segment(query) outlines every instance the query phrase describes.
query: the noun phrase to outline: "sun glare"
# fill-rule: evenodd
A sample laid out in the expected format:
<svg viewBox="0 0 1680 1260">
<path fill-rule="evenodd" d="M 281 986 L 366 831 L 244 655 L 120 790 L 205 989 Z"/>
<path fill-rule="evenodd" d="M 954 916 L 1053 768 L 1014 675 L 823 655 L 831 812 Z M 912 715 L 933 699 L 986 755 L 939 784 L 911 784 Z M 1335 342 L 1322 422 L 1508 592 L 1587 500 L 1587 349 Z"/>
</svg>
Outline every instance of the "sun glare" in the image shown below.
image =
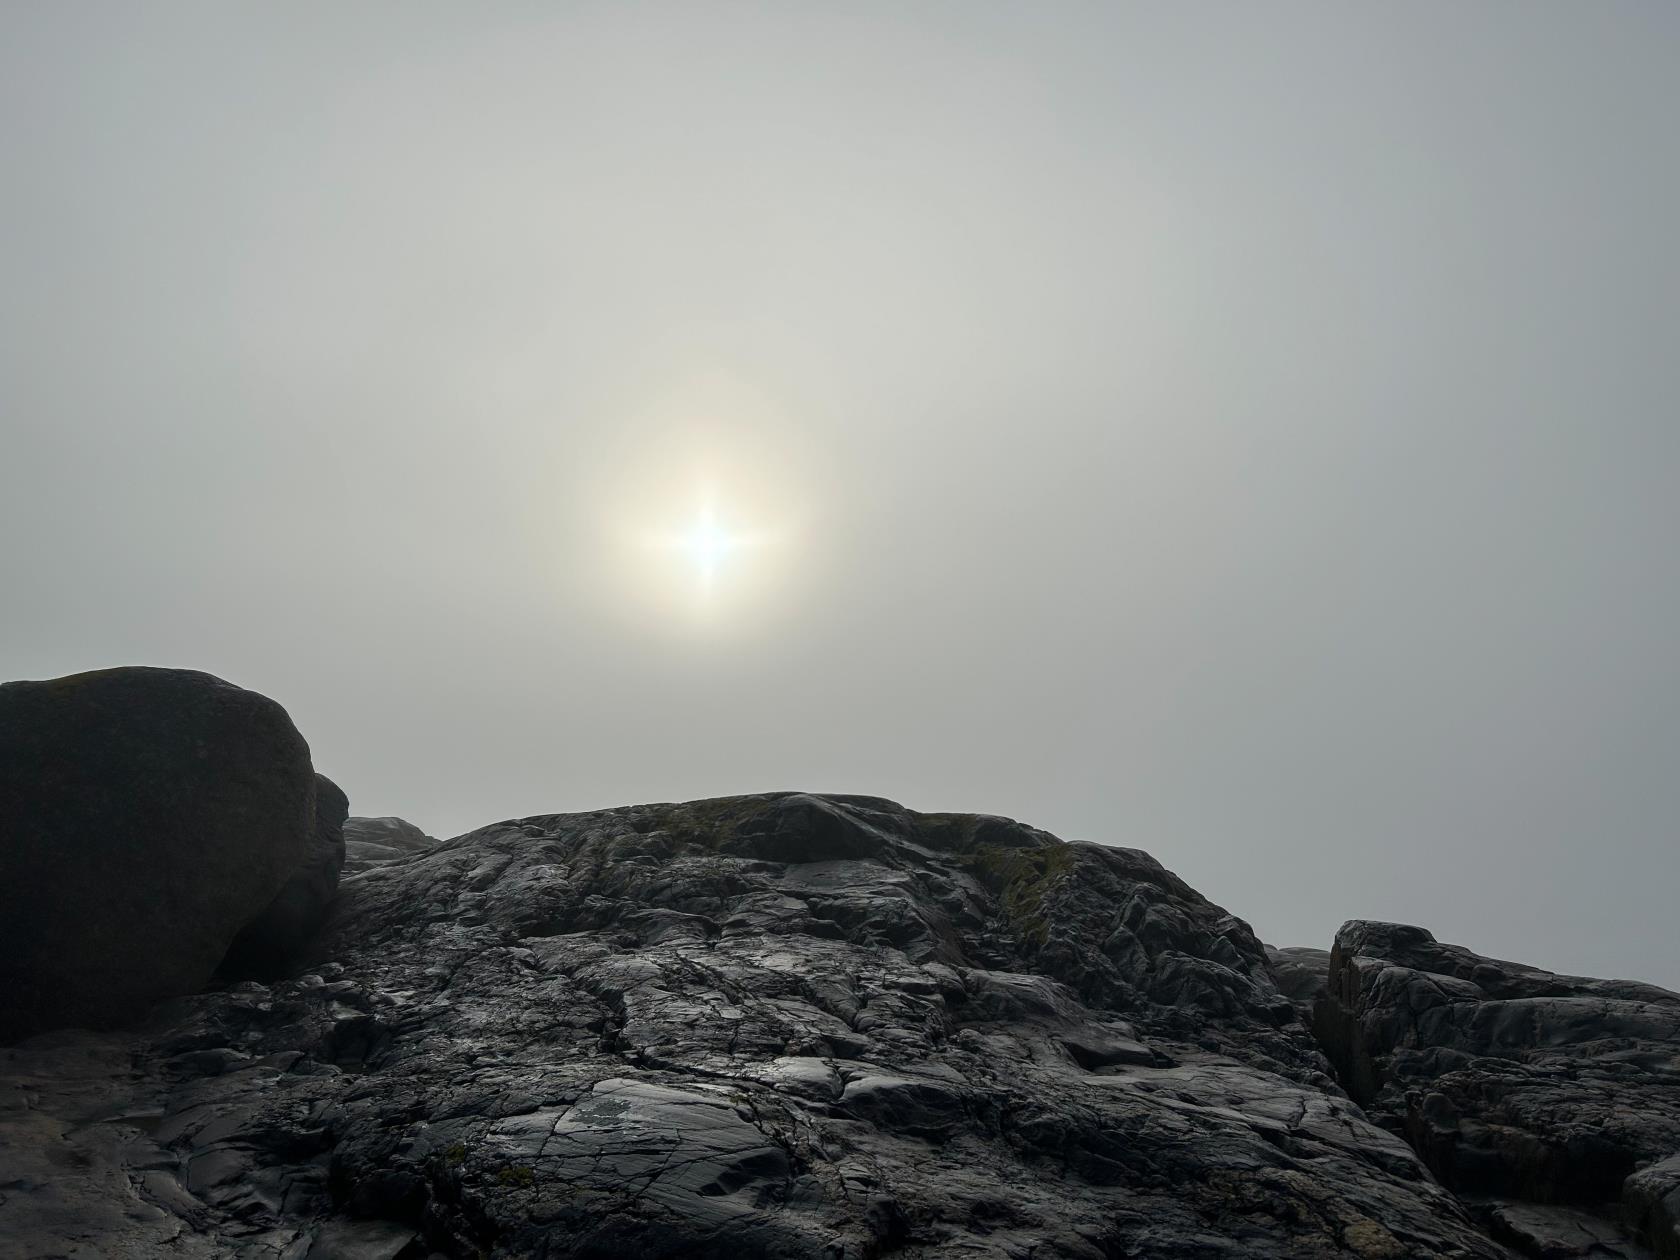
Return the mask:
<svg viewBox="0 0 1680 1260">
<path fill-rule="evenodd" d="M 692 559 L 702 586 L 709 589 L 715 581 L 719 567 L 738 544 L 736 538 L 717 522 L 715 511 L 709 504 L 701 508 L 696 521 L 679 539 L 679 545 Z"/>
<path fill-rule="evenodd" d="M 702 374 L 627 412 L 618 447 L 601 453 L 609 474 L 595 479 L 582 503 L 604 527 L 595 585 L 618 615 L 644 633 L 708 636 L 766 634 L 800 609 L 809 576 L 811 525 L 818 499 L 811 480 L 810 455 L 789 442 L 790 411 L 728 376 Z"/>
<path fill-rule="evenodd" d="M 708 599 L 718 592 L 726 575 L 737 578 L 745 576 L 739 571 L 743 553 L 764 541 L 761 534 L 744 530 L 718 508 L 716 494 L 704 493 L 691 519 L 658 537 L 658 546 L 679 561 L 682 570 L 695 585 L 699 595 Z"/>
</svg>

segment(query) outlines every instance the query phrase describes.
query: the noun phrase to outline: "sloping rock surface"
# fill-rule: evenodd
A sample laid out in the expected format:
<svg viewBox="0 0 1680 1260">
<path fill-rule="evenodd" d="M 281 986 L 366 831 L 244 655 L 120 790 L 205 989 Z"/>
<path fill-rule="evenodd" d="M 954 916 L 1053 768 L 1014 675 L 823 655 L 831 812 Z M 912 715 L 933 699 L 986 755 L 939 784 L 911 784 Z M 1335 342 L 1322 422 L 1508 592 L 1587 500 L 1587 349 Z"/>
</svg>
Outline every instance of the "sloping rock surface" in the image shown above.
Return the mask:
<svg viewBox="0 0 1680 1260">
<path fill-rule="evenodd" d="M 1629 1233 L 1651 1240 L 1665 1256 L 1680 1256 L 1680 1173 L 1671 1157 L 1680 1151 L 1680 995 L 1641 983 L 1563 976 L 1438 942 L 1424 928 L 1354 920 L 1339 931 L 1313 1021 L 1353 1095 L 1378 1121 L 1406 1138 L 1443 1182 L 1472 1204 L 1500 1232 L 1539 1254 L 1636 1255 Z M 1589 1250 L 1583 1235 L 1596 1236 L 1597 1251 Z"/>
<path fill-rule="evenodd" d="M 308 856 L 315 837 L 316 784 L 307 745 L 279 704 L 203 673 L 169 669 L 123 668 L 0 686 L 0 1042 L 65 1025 L 110 1026 L 134 1018 L 157 999 L 199 989 L 210 978 L 239 929 L 266 909 Z"/>
<path fill-rule="evenodd" d="M 418 826 L 399 817 L 350 817 L 344 821 L 342 830 L 344 843 L 344 870 L 347 874 L 361 872 L 379 864 L 406 859 L 435 847 L 439 841 L 422 831 Z"/>
<path fill-rule="evenodd" d="M 499 824 L 348 878 L 306 973 L 182 999 L 125 1033 L 55 1034 L 0 1051 L 0 1234 L 27 1256 L 500 1257 L 1032 1257 L 1494 1257 L 1515 1254 L 1483 1232 L 1397 1135 L 1374 1124 L 1342 1093 L 1251 931 L 1139 851 L 1068 843 L 1000 818 L 915 814 L 873 798 L 778 795 L 540 817 Z"/>
</svg>

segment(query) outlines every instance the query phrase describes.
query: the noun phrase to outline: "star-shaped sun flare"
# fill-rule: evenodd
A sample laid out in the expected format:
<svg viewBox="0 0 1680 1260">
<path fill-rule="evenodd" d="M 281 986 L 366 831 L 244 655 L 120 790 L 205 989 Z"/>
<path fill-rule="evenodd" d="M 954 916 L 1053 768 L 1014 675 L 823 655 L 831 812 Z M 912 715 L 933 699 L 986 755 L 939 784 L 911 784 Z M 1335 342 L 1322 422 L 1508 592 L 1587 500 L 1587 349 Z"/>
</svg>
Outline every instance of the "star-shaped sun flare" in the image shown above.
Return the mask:
<svg viewBox="0 0 1680 1260">
<path fill-rule="evenodd" d="M 719 524 L 715 510 L 710 504 L 705 504 L 701 508 L 694 524 L 677 538 L 677 546 L 692 558 L 702 585 L 708 589 L 715 581 L 719 568 L 726 558 L 741 545 L 742 540 Z"/>
</svg>

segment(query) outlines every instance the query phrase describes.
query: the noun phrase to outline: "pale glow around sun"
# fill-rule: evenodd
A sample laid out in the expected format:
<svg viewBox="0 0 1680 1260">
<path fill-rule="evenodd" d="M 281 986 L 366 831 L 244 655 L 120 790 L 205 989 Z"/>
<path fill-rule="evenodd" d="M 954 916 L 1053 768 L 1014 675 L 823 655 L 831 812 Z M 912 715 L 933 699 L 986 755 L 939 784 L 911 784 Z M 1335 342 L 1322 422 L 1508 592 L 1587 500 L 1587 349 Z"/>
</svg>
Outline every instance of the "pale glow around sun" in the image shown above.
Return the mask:
<svg viewBox="0 0 1680 1260">
<path fill-rule="evenodd" d="M 802 613 L 824 556 L 815 549 L 822 496 L 816 453 L 798 439 L 793 410 L 725 373 L 691 376 L 624 413 L 610 446 L 591 454 L 594 475 L 568 507 L 589 513 L 599 545 L 574 572 L 582 581 L 570 588 L 634 634 L 715 643 L 760 640 Z"/>
<path fill-rule="evenodd" d="M 640 584 L 647 595 L 671 612 L 681 612 L 715 626 L 727 621 L 739 625 L 743 618 L 756 620 L 767 597 L 787 594 L 786 567 L 792 534 L 788 521 L 765 496 L 752 496 L 744 484 L 723 485 L 704 479 L 687 493 L 673 493 L 657 504 L 638 533 L 643 562 Z"/>
</svg>

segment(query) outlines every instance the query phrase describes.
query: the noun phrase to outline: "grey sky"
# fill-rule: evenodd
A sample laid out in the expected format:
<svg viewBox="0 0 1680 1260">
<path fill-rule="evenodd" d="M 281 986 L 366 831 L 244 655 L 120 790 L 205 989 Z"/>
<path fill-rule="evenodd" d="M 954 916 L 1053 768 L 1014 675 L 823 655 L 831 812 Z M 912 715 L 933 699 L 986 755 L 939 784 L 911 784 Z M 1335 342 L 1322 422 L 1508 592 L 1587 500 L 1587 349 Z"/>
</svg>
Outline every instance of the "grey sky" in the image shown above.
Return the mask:
<svg viewBox="0 0 1680 1260">
<path fill-rule="evenodd" d="M 525 813 L 788 787 L 887 794 L 915 807 L 1010 813 L 1060 834 L 1144 847 L 1274 942 L 1325 945 L 1344 917 L 1402 918 L 1491 954 L 1680 986 L 1672 897 L 1680 879 L 1680 408 L 1680 6 L 1657 3 L 994 5 L 12 4 L 0 16 L 0 677 L 42 677 L 120 662 L 202 667 L 282 700 L 359 813 L 399 813 L 442 835 Z M 680 557 L 641 543 L 687 519 L 704 479 L 731 527 L 767 538 L 726 558 L 707 597 Z"/>
</svg>

